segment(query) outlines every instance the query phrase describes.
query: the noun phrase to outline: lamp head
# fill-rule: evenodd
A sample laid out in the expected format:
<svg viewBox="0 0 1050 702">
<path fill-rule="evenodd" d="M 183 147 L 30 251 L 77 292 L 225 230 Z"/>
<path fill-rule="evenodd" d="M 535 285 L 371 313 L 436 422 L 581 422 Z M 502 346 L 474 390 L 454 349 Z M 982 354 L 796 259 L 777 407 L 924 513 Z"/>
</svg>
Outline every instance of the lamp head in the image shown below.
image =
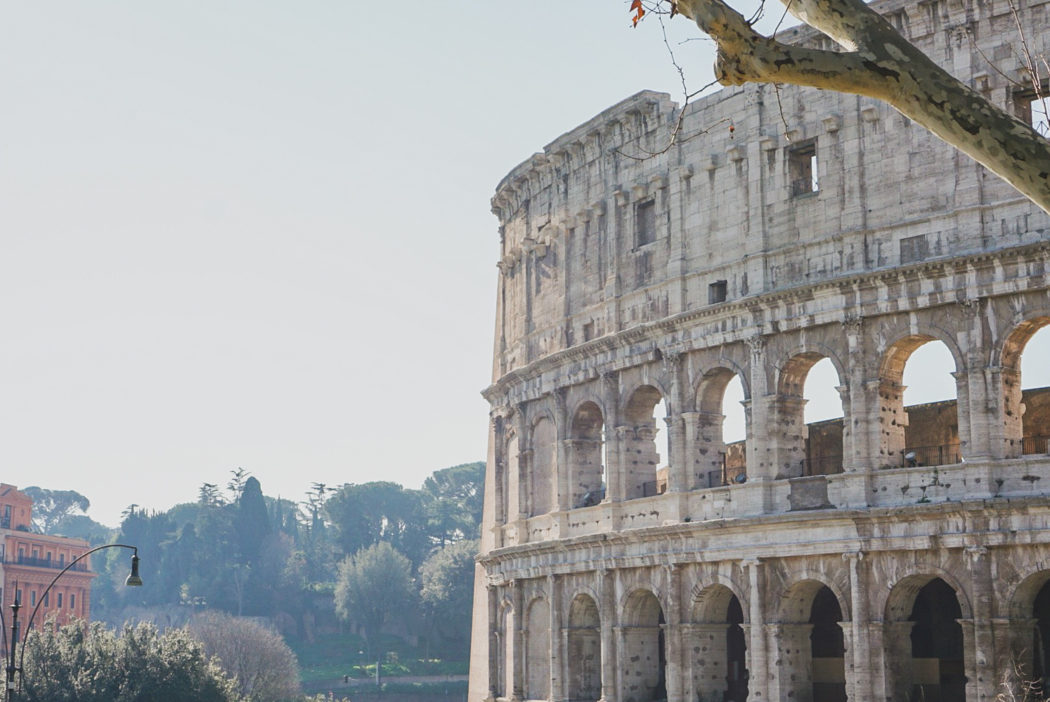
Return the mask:
<svg viewBox="0 0 1050 702">
<path fill-rule="evenodd" d="M 125 582 L 125 586 L 142 586 L 143 582 L 139 574 L 139 558 L 136 553 L 132 557 L 131 573 L 127 578 Z"/>
</svg>

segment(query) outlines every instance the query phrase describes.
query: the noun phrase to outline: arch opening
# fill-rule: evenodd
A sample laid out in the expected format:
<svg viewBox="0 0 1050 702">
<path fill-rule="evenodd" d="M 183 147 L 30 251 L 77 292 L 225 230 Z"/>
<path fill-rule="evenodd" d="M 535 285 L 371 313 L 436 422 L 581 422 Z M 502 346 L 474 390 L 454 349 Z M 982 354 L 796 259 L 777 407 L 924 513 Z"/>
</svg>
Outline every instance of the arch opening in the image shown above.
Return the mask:
<svg viewBox="0 0 1050 702">
<path fill-rule="evenodd" d="M 555 505 L 554 490 L 557 484 L 556 432 L 554 423 L 545 417 L 537 421 L 532 430 L 532 449 L 530 477 L 531 487 L 529 504 L 531 516 L 546 514 L 552 511 Z"/>
<path fill-rule="evenodd" d="M 746 482 L 746 450 L 747 420 L 744 405 L 743 384 L 739 375 L 726 368 L 716 368 L 705 374 L 698 388 L 697 399 L 696 449 L 693 455 L 691 468 L 693 488 L 706 488 Z"/>
<path fill-rule="evenodd" d="M 959 426 L 957 407 L 956 364 L 951 352 L 943 342 L 928 335 L 910 335 L 899 340 L 885 353 L 881 366 L 878 391 L 879 399 L 879 462 L 886 468 L 947 465 L 961 462 Z"/>
<path fill-rule="evenodd" d="M 593 702 L 601 697 L 601 643 L 599 610 L 594 600 L 589 595 L 579 594 L 573 600 L 570 606 L 567 631 L 567 690 L 569 702 Z"/>
<path fill-rule="evenodd" d="M 602 412 L 596 403 L 588 401 L 580 405 L 574 414 L 570 431 L 571 443 L 571 457 L 569 469 L 570 503 L 573 508 L 592 506 L 601 502 L 605 496 L 605 424 Z"/>
<path fill-rule="evenodd" d="M 625 702 L 655 702 L 667 699 L 666 678 L 667 659 L 664 634 L 665 622 L 662 606 L 654 594 L 646 590 L 638 590 L 631 594 L 624 607 L 624 625 L 621 629 L 621 639 L 624 650 L 620 658 L 621 672 L 621 689 L 620 698 Z"/>
<path fill-rule="evenodd" d="M 1050 356 L 1050 317 L 1042 317 L 1020 324 L 1008 338 L 1003 352 L 1002 379 L 1004 398 L 1004 434 L 1006 441 L 1006 455 L 1010 457 L 1021 455 L 1040 455 L 1050 453 L 1050 365 L 1046 361 Z"/>
<path fill-rule="evenodd" d="M 900 599 L 914 593 L 909 615 L 905 620 L 887 621 L 884 636 L 889 669 L 895 671 L 893 686 L 896 694 L 894 699 L 909 699 L 937 701 L 966 701 L 966 685 L 963 630 L 958 620 L 962 618 L 962 611 L 956 591 L 941 578 L 931 578 L 921 585 L 922 580 L 914 577 L 898 583 L 891 595 L 888 614 L 902 614 L 901 608 L 907 604 Z"/>
<path fill-rule="evenodd" d="M 697 599 L 693 610 L 692 639 L 688 648 L 691 652 L 690 669 L 694 700 L 722 700 L 741 702 L 748 697 L 748 672 L 746 666 L 746 639 L 743 627 L 743 610 L 739 600 L 728 588 L 722 585 L 714 585 L 704 590 Z"/>
<path fill-rule="evenodd" d="M 659 430 L 656 411 L 663 401 L 661 393 L 652 385 L 643 385 L 633 392 L 625 407 L 624 416 L 627 425 L 623 428 L 622 447 L 624 459 L 624 499 L 632 499 L 657 495 L 666 490 L 666 470 L 662 484 L 659 479 L 658 470 L 661 458 L 658 449 L 657 441 Z"/>
<path fill-rule="evenodd" d="M 846 702 L 845 657 L 844 633 L 841 627 L 842 615 L 836 595 L 825 585 L 819 590 L 814 598 L 810 618 L 811 631 L 810 642 L 812 670 L 813 702 Z"/>
<path fill-rule="evenodd" d="M 535 599 L 529 607 L 526 622 L 526 639 L 525 688 L 526 700 L 550 700 L 551 663 L 550 608 L 545 599 Z"/>
<path fill-rule="evenodd" d="M 834 365 L 829 358 L 823 357 L 807 371 L 803 387 L 804 417 L 806 425 L 805 454 L 802 475 L 824 475 L 842 473 L 843 466 L 844 413 L 842 399 L 838 391 L 839 377 Z"/>
<path fill-rule="evenodd" d="M 782 441 L 776 452 L 776 478 L 791 478 L 809 475 L 823 475 L 842 472 L 843 440 L 842 402 L 837 391 L 839 381 L 838 374 L 830 360 L 817 352 L 804 352 L 794 356 L 779 369 L 774 421 Z M 841 419 L 818 423 L 814 426 L 807 423 L 806 408 L 810 397 L 815 397 L 817 402 L 812 411 L 814 417 L 836 414 Z"/>
</svg>

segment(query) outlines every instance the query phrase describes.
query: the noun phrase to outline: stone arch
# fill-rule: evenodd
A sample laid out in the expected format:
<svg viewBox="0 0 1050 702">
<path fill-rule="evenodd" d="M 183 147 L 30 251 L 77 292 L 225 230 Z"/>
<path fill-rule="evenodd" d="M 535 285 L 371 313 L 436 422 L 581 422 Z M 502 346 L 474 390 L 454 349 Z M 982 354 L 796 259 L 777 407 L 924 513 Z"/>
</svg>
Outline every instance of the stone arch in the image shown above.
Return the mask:
<svg viewBox="0 0 1050 702">
<path fill-rule="evenodd" d="M 820 574 L 805 571 L 794 574 L 793 583 L 781 592 L 777 605 L 777 621 L 792 623 L 803 623 L 809 620 L 813 598 L 821 588 L 827 588 L 834 596 L 845 620 L 849 620 L 850 613 L 849 609 L 850 603 L 849 598 L 837 582 Z"/>
<path fill-rule="evenodd" d="M 821 360 L 828 358 L 836 370 L 839 385 L 843 384 L 843 367 L 833 350 L 820 346 L 816 351 L 812 347 L 796 348 L 783 364 L 777 364 L 775 403 L 771 417 L 779 437 L 774 463 L 776 476 L 789 478 L 810 475 L 842 472 L 843 442 L 842 429 L 846 422 L 839 423 L 836 431 L 830 429 L 824 432 L 814 431 L 812 438 L 805 420 L 804 384 L 810 371 Z"/>
<path fill-rule="evenodd" d="M 705 488 L 729 484 L 737 480 L 746 479 L 746 441 L 737 441 L 732 444 L 727 444 L 724 431 L 726 391 L 734 378 L 739 378 L 746 394 L 747 390 L 746 378 L 739 367 L 732 363 L 712 367 L 701 375 L 694 387 L 694 403 L 697 409 L 692 429 L 695 439 L 692 443 L 691 455 L 687 458 L 690 472 L 691 488 Z M 745 410 L 745 429 L 749 419 Z"/>
<path fill-rule="evenodd" d="M 883 627 L 884 653 L 889 687 L 894 699 L 948 699 L 964 701 L 966 697 L 966 679 L 964 657 L 966 643 L 959 619 L 973 619 L 965 592 L 954 578 L 938 568 L 906 576 L 894 584 L 887 599 Z"/>
<path fill-rule="evenodd" d="M 621 677 L 619 698 L 625 702 L 651 702 L 667 699 L 666 678 L 667 664 L 664 625 L 664 610 L 660 600 L 652 590 L 640 587 L 630 591 L 623 600 L 620 632 L 622 647 L 619 663 Z"/>
<path fill-rule="evenodd" d="M 721 621 L 721 613 L 733 597 L 737 598 L 741 604 L 745 623 L 749 622 L 748 601 L 746 595 L 742 594 L 746 590 L 730 578 L 715 574 L 706 584 L 699 583 L 693 587 L 690 594 L 689 619 L 691 623 L 716 623 Z"/>
<path fill-rule="evenodd" d="M 952 374 L 959 380 L 965 371 L 961 352 L 954 338 L 933 327 L 922 333 L 913 333 L 899 338 L 887 348 L 880 361 L 878 426 L 880 459 L 885 467 L 952 464 L 961 461 L 961 447 L 968 438 L 968 430 L 959 411 L 958 388 L 955 402 L 934 403 L 910 410 L 905 407 L 903 378 L 905 366 L 912 355 L 919 347 L 931 342 L 941 342 L 949 351 L 955 364 Z"/>
<path fill-rule="evenodd" d="M 602 689 L 601 619 L 597 601 L 590 590 L 578 590 L 569 603 L 566 619 L 567 665 L 568 678 L 566 684 L 568 700 L 576 702 L 593 702 L 601 697 Z"/>
<path fill-rule="evenodd" d="M 698 585 L 693 589 L 690 611 L 690 623 L 687 628 L 689 639 L 686 646 L 692 691 L 690 699 L 723 699 L 746 700 L 748 675 L 746 662 L 747 644 L 743 627 L 747 611 L 736 593 L 742 591 L 727 583 L 727 578 L 702 587 Z"/>
<path fill-rule="evenodd" d="M 570 453 L 568 472 L 570 507 L 575 508 L 596 505 L 604 499 L 606 486 L 605 473 L 605 451 L 607 432 L 606 415 L 600 402 L 596 399 L 588 398 L 577 404 L 571 416 L 569 429 Z"/>
<path fill-rule="evenodd" d="M 631 499 L 655 495 L 662 492 L 657 473 L 661 457 L 657 452 L 656 439 L 659 428 L 657 422 L 663 419 L 654 417 L 654 412 L 659 403 L 666 399 L 666 394 L 654 385 L 646 383 L 635 386 L 626 397 L 621 415 L 625 425 L 617 428 L 623 467 L 624 499 Z M 666 476 L 662 486 L 666 490 Z"/>
<path fill-rule="evenodd" d="M 778 654 L 783 665 L 781 675 L 782 689 L 790 698 L 817 702 L 845 699 L 845 644 L 841 622 L 846 621 L 847 601 L 833 584 L 810 576 L 793 583 L 780 597 L 777 608 Z"/>
<path fill-rule="evenodd" d="M 886 590 L 882 610 L 885 621 L 902 621 L 907 619 L 915 597 L 919 590 L 934 579 L 938 578 L 945 581 L 955 592 L 959 600 L 963 618 L 973 618 L 968 592 L 959 579 L 946 569 L 939 566 L 922 564 L 917 571 L 903 576 Z"/>
<path fill-rule="evenodd" d="M 555 494 L 558 482 L 557 439 L 558 431 L 553 417 L 550 412 L 541 412 L 532 421 L 530 442 L 531 458 L 528 471 L 530 487 L 529 503 L 531 516 L 550 513 L 556 506 Z"/>
<path fill-rule="evenodd" d="M 1009 619 L 1008 657 L 1001 664 L 1009 669 L 1018 669 L 1022 680 L 1039 682 L 1042 690 L 1050 690 L 1050 570 L 1042 570 L 1027 576 L 1014 590 L 1010 597 L 1007 608 Z"/>
<path fill-rule="evenodd" d="M 1003 339 L 1001 349 L 996 350 L 999 361 L 1002 390 L 1003 456 L 1014 457 L 1027 453 L 1048 453 L 1045 427 L 1037 428 L 1041 422 L 1044 426 L 1048 419 L 1044 414 L 1037 418 L 1030 412 L 1026 412 L 1022 398 L 1024 380 L 1021 375 L 1021 357 L 1028 343 L 1036 333 L 1050 324 L 1050 313 L 1043 311 L 1037 315 L 1030 316 L 1015 325 Z"/>
<path fill-rule="evenodd" d="M 526 608 L 525 623 L 526 633 L 524 679 L 526 700 L 546 700 L 551 698 L 551 650 L 550 607 L 548 601 L 542 597 L 536 597 L 530 601 Z"/>
</svg>

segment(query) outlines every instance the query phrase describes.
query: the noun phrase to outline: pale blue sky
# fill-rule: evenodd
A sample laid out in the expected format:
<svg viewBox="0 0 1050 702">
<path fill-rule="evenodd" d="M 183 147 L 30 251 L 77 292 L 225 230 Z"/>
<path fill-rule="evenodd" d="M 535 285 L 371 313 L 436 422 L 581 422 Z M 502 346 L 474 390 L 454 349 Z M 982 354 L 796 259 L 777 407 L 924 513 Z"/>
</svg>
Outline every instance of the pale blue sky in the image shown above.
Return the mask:
<svg viewBox="0 0 1050 702">
<path fill-rule="evenodd" d="M 478 394 L 490 378 L 498 235 L 488 201 L 502 175 L 555 137 L 639 89 L 681 92 L 654 21 L 632 32 L 626 0 L 455 3 L 411 0 L 393 5 L 330 0 L 169 2 L 135 0 L 3 2 L 0 36 L 0 229 L 0 323 L 6 334 L 0 349 L 0 479 L 13 484 L 76 489 L 92 499 L 92 516 L 111 525 L 131 502 L 155 509 L 194 499 L 201 482 L 225 483 L 232 468 L 243 467 L 261 480 L 265 493 L 299 499 L 313 481 L 337 484 L 389 478 L 414 488 L 434 469 L 484 458 L 488 407 Z M 708 41 L 678 47 L 694 88 L 710 80 Z M 684 21 L 676 21 L 680 36 L 696 36 Z"/>
<path fill-rule="evenodd" d="M 299 499 L 314 480 L 333 484 L 388 478 L 416 488 L 432 470 L 485 457 L 487 406 L 478 393 L 490 380 L 498 234 L 488 201 L 502 175 L 552 139 L 641 88 L 678 90 L 655 24 L 631 32 L 626 1 L 447 3 L 413 0 L 394 5 L 330 0 L 169 2 L 135 0 L 4 2 L 0 37 L 0 238 L 0 323 L 6 334 L 0 349 L 0 478 L 9 483 L 81 490 L 93 501 L 92 516 L 112 525 L 130 502 L 159 509 L 194 498 L 202 481 L 223 483 L 239 465 L 259 477 L 265 492 Z M 697 69 L 697 83 L 709 73 L 707 58 Z"/>
</svg>

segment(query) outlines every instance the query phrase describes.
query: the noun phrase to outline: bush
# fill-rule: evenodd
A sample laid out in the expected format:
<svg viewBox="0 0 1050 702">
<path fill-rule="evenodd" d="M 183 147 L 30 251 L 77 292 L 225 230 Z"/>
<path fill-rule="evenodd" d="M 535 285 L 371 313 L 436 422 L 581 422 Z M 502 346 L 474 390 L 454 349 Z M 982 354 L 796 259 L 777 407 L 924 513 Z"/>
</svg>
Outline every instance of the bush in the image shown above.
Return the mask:
<svg viewBox="0 0 1050 702">
<path fill-rule="evenodd" d="M 196 617 L 190 622 L 189 629 L 192 635 L 202 643 L 206 652 L 215 657 L 225 672 L 236 681 L 237 692 L 250 702 L 281 702 L 300 696 L 299 672 L 296 657 L 280 635 L 251 619 L 240 618 L 219 612 L 207 612 Z"/>
<path fill-rule="evenodd" d="M 20 698 L 32 702 L 150 702 L 154 700 L 169 702 L 239 702 L 232 683 L 205 653 L 201 644 L 179 628 L 161 635 L 152 624 L 126 625 L 119 637 L 100 623 L 75 622 L 57 629 L 31 633 L 26 641 L 24 667 L 22 675 L 23 693 Z"/>
</svg>

